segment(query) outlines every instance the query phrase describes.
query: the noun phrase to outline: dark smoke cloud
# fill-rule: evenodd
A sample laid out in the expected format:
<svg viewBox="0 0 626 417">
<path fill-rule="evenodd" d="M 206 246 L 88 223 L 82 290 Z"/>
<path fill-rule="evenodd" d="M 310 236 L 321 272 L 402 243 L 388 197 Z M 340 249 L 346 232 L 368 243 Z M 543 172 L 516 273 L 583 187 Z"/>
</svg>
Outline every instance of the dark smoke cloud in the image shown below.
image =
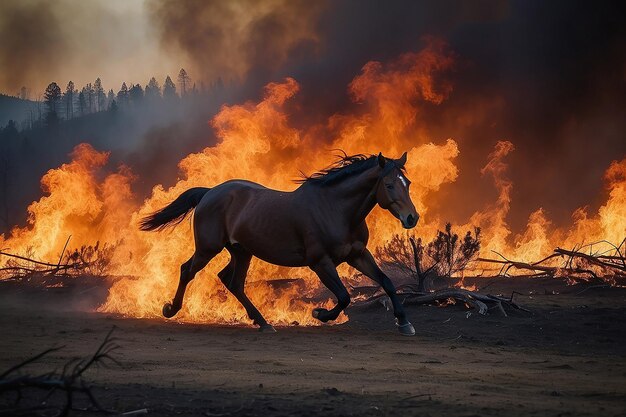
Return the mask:
<svg viewBox="0 0 626 417">
<path fill-rule="evenodd" d="M 435 143 L 452 136 L 460 145 L 458 181 L 440 189 L 431 212 L 454 221 L 465 221 L 471 213 L 497 197 L 490 181 L 479 173 L 497 140 L 511 140 L 517 149 L 506 158 L 511 163 L 509 177 L 513 182 L 511 224 L 518 231 L 532 211 L 542 206 L 557 225 L 567 224 L 572 210 L 585 204 L 598 205 L 602 198 L 602 174 L 612 160 L 626 156 L 626 74 L 626 27 L 620 2 L 467 0 L 381 2 L 377 0 L 289 1 L 147 0 L 146 7 L 165 52 L 160 58 L 184 65 L 195 81 L 209 84 L 220 76 L 230 88 L 229 103 L 259 98 L 265 84 L 291 75 L 301 84 L 300 92 L 290 103 L 290 122 L 301 128 L 324 123 L 330 115 L 354 110 L 346 87 L 368 61 L 390 62 L 401 54 L 422 48 L 425 34 L 445 40 L 457 58 L 454 72 L 448 75 L 454 88 L 449 98 L 440 105 L 426 104 L 418 115 L 417 124 L 425 128 Z M 85 11 L 78 2 L 0 1 L 0 85 L 32 84 L 32 77 L 53 81 L 52 72 L 63 72 L 66 79 L 72 78 L 65 67 L 76 44 L 75 29 L 67 21 L 95 22 L 93 15 L 117 23 L 120 15 Z M 177 162 L 185 154 L 202 148 L 214 140 L 207 121 L 221 103 L 217 97 L 211 108 L 187 113 L 168 125 L 148 114 L 122 151 L 112 158 L 130 164 L 143 183 L 137 185 L 145 196 L 153 184 L 175 179 Z M 128 32 L 108 29 L 114 50 L 137 48 L 120 39 Z M 99 149 L 113 148 L 121 135 L 101 139 Z M 94 60 L 84 60 L 76 66 L 92 68 Z M 149 78 L 128 74 L 144 84 Z M 327 139 L 320 129 L 320 141 Z"/>
<path fill-rule="evenodd" d="M 461 149 L 459 181 L 443 189 L 435 211 L 448 218 L 465 218 L 485 202 L 495 199 L 495 191 L 487 178 L 480 177 L 480 169 L 497 140 L 506 139 L 515 143 L 517 149 L 509 156 L 510 176 L 514 183 L 512 223 L 518 230 L 533 210 L 543 206 L 556 224 L 567 224 L 572 210 L 588 203 L 597 204 L 602 198 L 602 173 L 613 159 L 622 159 L 626 153 L 625 81 L 626 27 L 619 2 L 539 1 L 501 1 L 497 0 L 417 2 L 413 1 L 382 2 L 373 0 L 327 2 L 321 6 L 315 2 L 268 2 L 262 14 L 252 6 L 259 3 L 207 1 L 180 2 L 153 0 L 152 4 L 166 44 L 183 48 L 200 69 L 213 76 L 243 75 L 244 97 L 256 96 L 264 83 L 292 75 L 302 86 L 295 105 L 299 112 L 293 123 L 307 124 L 324 121 L 331 113 L 347 111 L 351 104 L 345 88 L 365 63 L 371 60 L 388 61 L 405 52 L 419 50 L 424 35 L 434 35 L 447 41 L 457 57 L 456 72 L 450 76 L 455 90 L 446 102 L 438 106 L 426 106 L 419 116 L 436 142 L 451 136 L 458 141 Z M 243 15 L 249 22 L 233 39 L 230 30 L 237 27 Z M 472 197 L 461 202 L 455 197 L 468 191 Z M 236 61 L 226 58 L 237 47 Z M 302 26 L 304 21 L 307 31 L 291 31 Z"/>
<path fill-rule="evenodd" d="M 54 10 L 53 2 L 37 1 L 24 1 L 19 3 L 5 2 L 0 2 L 0 86 L 13 86 L 13 93 L 29 81 L 40 77 L 42 67 L 54 71 L 61 63 L 57 54 L 68 46 L 60 23 Z"/>
<path fill-rule="evenodd" d="M 317 35 L 314 25 L 318 15 L 327 3 L 320 1 L 313 2 L 307 1 L 279 0 L 261 2 L 252 0 L 221 1 L 189 0 L 184 2 L 169 0 L 149 0 L 148 5 L 150 12 L 160 29 L 162 43 L 171 51 L 184 51 L 193 65 L 192 72 L 206 81 L 210 82 L 220 77 L 227 81 L 242 82 L 251 76 L 258 77 L 260 73 L 270 78 L 275 72 L 289 61 L 297 61 L 300 57 L 316 53 Z"/>
</svg>

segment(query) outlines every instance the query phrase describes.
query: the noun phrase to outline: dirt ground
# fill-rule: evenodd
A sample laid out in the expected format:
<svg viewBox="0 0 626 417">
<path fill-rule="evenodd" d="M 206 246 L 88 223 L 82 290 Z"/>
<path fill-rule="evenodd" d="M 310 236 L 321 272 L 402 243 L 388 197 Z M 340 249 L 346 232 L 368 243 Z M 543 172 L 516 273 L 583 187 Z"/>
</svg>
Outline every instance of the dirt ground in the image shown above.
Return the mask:
<svg viewBox="0 0 626 417">
<path fill-rule="evenodd" d="M 65 345 L 64 349 L 25 369 L 32 374 L 60 369 L 68 360 L 93 353 L 113 325 L 120 348 L 113 353 L 122 365 L 88 370 L 86 377 L 94 387 L 94 394 L 105 407 L 122 412 L 146 408 L 148 416 L 389 416 L 393 415 L 446 416 L 534 415 L 543 416 L 626 416 L 626 288 L 566 286 L 556 280 L 497 280 L 484 292 L 506 294 L 518 290 L 517 302 L 533 312 L 505 317 L 496 312 L 483 316 L 462 306 L 408 306 L 408 313 L 417 330 L 416 338 L 401 337 L 395 328 L 392 314 L 380 306 L 348 308 L 349 322 L 343 325 L 308 328 L 299 327 L 279 328 L 277 334 L 261 334 L 253 328 L 184 324 L 158 319 L 149 320 L 129 319 L 91 312 L 106 293 L 106 288 L 32 290 L 11 284 L 0 284 L 0 372 L 49 347 Z M 6 410 L 16 396 L 0 393 L 0 410 Z M 74 415 L 94 415 L 94 411 L 76 411 Z M 84 407 L 88 404 L 81 399 L 75 406 Z M 25 397 L 35 398 L 35 392 L 26 392 Z"/>
</svg>

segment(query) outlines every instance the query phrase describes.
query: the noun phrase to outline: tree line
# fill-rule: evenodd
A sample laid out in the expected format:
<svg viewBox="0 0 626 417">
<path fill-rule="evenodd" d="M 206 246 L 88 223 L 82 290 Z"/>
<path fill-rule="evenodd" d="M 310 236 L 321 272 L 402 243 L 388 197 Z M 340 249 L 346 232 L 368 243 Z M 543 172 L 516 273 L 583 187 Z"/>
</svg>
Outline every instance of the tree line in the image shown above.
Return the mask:
<svg viewBox="0 0 626 417">
<path fill-rule="evenodd" d="M 148 82 L 143 88 L 141 84 L 136 84 L 123 82 L 117 93 L 112 89 L 106 90 L 99 76 L 93 83 L 88 83 L 79 90 L 73 81 L 69 81 L 64 90 L 55 82 L 51 82 L 46 88 L 43 94 L 43 100 L 37 102 L 37 108 L 29 110 L 26 120 L 22 124 L 22 129 L 30 129 L 42 124 L 49 126 L 57 124 L 62 120 L 69 120 L 86 115 L 103 111 L 114 111 L 118 109 L 140 104 L 145 100 L 155 102 L 161 100 L 169 101 L 201 95 L 205 95 L 210 92 L 225 87 L 220 77 L 207 89 L 201 81 L 199 89 L 185 69 L 181 68 L 177 77 L 178 88 L 168 74 L 161 86 L 154 76 Z M 23 87 L 20 91 L 20 98 L 27 99 L 29 94 L 27 88 Z M 40 108 L 43 103 L 44 109 Z"/>
<path fill-rule="evenodd" d="M 41 195 L 40 179 L 48 170 L 67 162 L 68 156 L 77 144 L 87 142 L 99 150 L 110 150 L 114 161 L 124 160 L 132 168 L 159 182 L 176 175 L 178 161 L 190 152 L 197 151 L 213 140 L 213 131 L 207 123 L 219 110 L 224 103 L 239 100 L 240 86 L 232 81 L 225 85 L 220 78 L 206 86 L 199 82 L 197 86 L 185 70 L 181 70 L 176 81 L 167 76 L 161 85 L 153 76 L 145 85 L 124 82 L 117 91 L 105 88 L 101 78 L 78 89 L 70 80 L 63 90 L 57 83 L 50 83 L 45 92 L 37 101 L 29 101 L 24 90 L 24 116 L 27 120 L 10 117 L 0 127 L 0 233 L 9 231 L 12 226 L 25 223 L 28 204 Z M 135 189 L 142 197 L 150 191 L 151 185 L 137 183 Z"/>
</svg>

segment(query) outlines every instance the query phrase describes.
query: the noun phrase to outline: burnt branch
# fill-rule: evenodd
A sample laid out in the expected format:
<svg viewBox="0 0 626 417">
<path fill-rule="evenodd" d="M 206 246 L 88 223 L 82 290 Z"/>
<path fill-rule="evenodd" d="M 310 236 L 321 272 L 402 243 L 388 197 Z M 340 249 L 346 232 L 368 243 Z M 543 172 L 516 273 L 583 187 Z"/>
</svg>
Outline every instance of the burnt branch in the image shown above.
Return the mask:
<svg viewBox="0 0 626 417">
<path fill-rule="evenodd" d="M 11 278 L 15 280 L 27 280 L 35 276 L 46 276 L 50 277 L 59 276 L 74 276 L 86 274 L 101 277 L 106 276 L 108 270 L 113 258 L 113 253 L 117 245 L 111 245 L 107 244 L 101 245 L 99 241 L 94 245 L 84 245 L 79 248 L 66 252 L 67 246 L 69 242 L 69 237 L 59 258 L 58 262 L 54 263 L 34 259 L 33 255 L 29 253 L 24 255 L 15 254 L 4 251 L 0 251 L 0 257 L 4 257 L 9 258 L 0 269 L 0 278 Z"/>
<path fill-rule="evenodd" d="M 93 355 L 82 360 L 76 359 L 68 361 L 60 373 L 55 371 L 38 375 L 32 375 L 20 373 L 26 366 L 42 359 L 51 353 L 61 350 L 63 347 L 50 348 L 8 369 L 0 375 L 0 395 L 5 395 L 10 392 L 16 393 L 16 399 L 11 409 L 3 410 L 0 414 L 11 415 L 47 415 L 51 412 L 56 412 L 56 415 L 65 416 L 74 408 L 75 398 L 78 394 L 83 394 L 87 399 L 90 406 L 101 412 L 112 413 L 101 406 L 93 394 L 91 387 L 84 378 L 85 372 L 95 366 L 106 366 L 110 363 L 119 364 L 110 354 L 119 347 L 111 336 L 115 328 L 113 326 Z M 21 406 L 25 391 L 34 389 L 47 392 L 44 398 L 38 401 L 36 405 Z M 48 404 L 48 400 L 54 393 L 61 393 L 65 400 L 61 405 L 56 406 Z"/>
<path fill-rule="evenodd" d="M 513 299 L 513 293 L 510 298 L 488 294 L 484 294 L 459 288 L 450 288 L 428 293 L 415 291 L 409 286 L 399 287 L 398 294 L 403 300 L 403 304 L 409 305 L 454 304 L 459 301 L 476 310 L 482 315 L 486 315 L 490 310 L 497 309 L 503 316 L 508 317 L 507 309 L 514 310 L 530 313 L 530 311 L 515 303 Z M 369 298 L 356 303 L 357 305 L 366 306 L 371 306 L 382 305 L 389 310 L 390 304 L 387 294 L 379 293 Z"/>
<path fill-rule="evenodd" d="M 625 238 L 618 246 L 607 241 L 600 241 L 570 249 L 556 248 L 552 254 L 536 262 L 531 263 L 508 259 L 503 254 L 492 251 L 502 259 L 478 258 L 477 262 L 500 265 L 498 276 L 541 276 L 552 277 L 565 276 L 571 279 L 588 279 L 612 281 L 619 277 L 626 277 L 626 259 L 624 255 Z M 611 246 L 610 249 L 603 252 L 593 251 L 593 247 L 599 245 Z M 520 270 L 532 272 L 530 274 L 511 274 L 511 270 Z M 582 252 L 588 248 L 590 252 Z"/>
</svg>

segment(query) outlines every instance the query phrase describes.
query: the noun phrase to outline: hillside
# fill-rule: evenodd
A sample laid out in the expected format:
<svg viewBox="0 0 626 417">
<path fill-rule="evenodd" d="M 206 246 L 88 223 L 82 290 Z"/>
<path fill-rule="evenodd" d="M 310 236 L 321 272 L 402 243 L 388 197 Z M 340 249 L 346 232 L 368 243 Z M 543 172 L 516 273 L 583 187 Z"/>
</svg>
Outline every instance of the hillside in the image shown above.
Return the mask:
<svg viewBox="0 0 626 417">
<path fill-rule="evenodd" d="M 5 126 L 9 120 L 15 120 L 19 126 L 21 121 L 28 119 L 27 118 L 29 108 L 36 112 L 37 104 L 35 101 L 25 100 L 0 93 L 0 127 Z"/>
</svg>

